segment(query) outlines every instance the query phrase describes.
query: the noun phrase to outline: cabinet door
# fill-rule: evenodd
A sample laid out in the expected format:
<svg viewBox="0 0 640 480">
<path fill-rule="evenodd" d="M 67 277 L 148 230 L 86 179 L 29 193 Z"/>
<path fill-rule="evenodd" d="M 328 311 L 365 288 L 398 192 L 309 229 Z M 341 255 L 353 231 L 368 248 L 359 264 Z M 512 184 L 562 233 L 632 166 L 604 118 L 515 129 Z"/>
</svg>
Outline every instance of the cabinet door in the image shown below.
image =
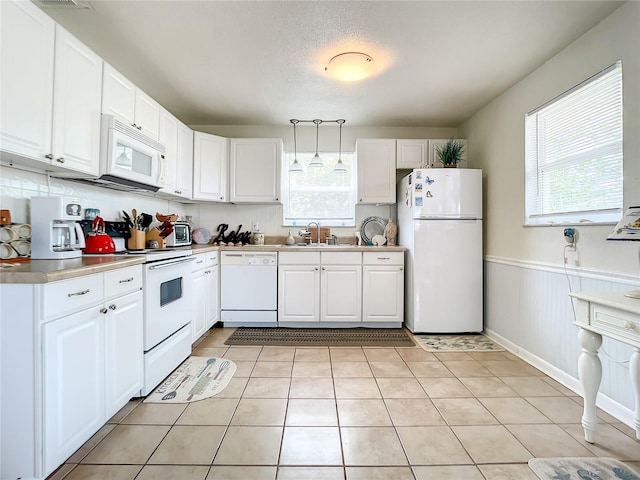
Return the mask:
<svg viewBox="0 0 640 480">
<path fill-rule="evenodd" d="M 361 313 L 362 273 L 362 267 L 359 265 L 323 265 L 321 268 L 321 315 L 320 320 L 324 322 L 330 322 L 334 321 L 343 322 L 358 322 L 362 321 Z"/>
<path fill-rule="evenodd" d="M 278 203 L 280 196 L 280 172 L 282 157 L 282 139 L 230 139 L 230 201 L 236 203 Z"/>
<path fill-rule="evenodd" d="M 213 135 L 200 132 L 194 132 L 193 195 L 193 200 L 207 200 L 221 202 L 225 202 L 227 198 L 227 187 L 228 139 Z"/>
<path fill-rule="evenodd" d="M 105 316 L 105 355 L 106 413 L 105 418 L 108 419 L 116 413 L 142 388 L 143 374 L 143 306 L 142 291 L 138 291 L 106 303 L 107 314 Z"/>
<path fill-rule="evenodd" d="M 207 276 L 205 273 L 205 269 L 200 269 L 192 273 L 193 285 L 193 290 L 194 294 L 193 299 L 194 310 L 191 322 L 192 344 L 196 342 L 202 335 L 205 331 L 206 318 L 208 314 L 207 297 Z"/>
<path fill-rule="evenodd" d="M 159 138 L 160 120 L 160 105 L 148 95 L 138 88 L 136 88 L 135 97 L 135 123 L 138 129 L 150 137 L 157 140 Z"/>
<path fill-rule="evenodd" d="M 318 265 L 280 265 L 278 273 L 278 322 L 315 322 L 319 321 L 320 305 L 319 299 L 320 285 L 320 273 Z"/>
<path fill-rule="evenodd" d="M 107 114 L 115 115 L 133 126 L 135 123 L 135 105 L 136 89 L 135 85 L 111 66 L 105 62 L 104 64 L 103 81 L 102 113 Z"/>
<path fill-rule="evenodd" d="M 424 166 L 428 164 L 428 147 L 429 141 L 425 139 L 398 139 L 396 142 L 396 169 L 408 169 L 425 168 Z"/>
<path fill-rule="evenodd" d="M 402 322 L 404 313 L 404 270 L 402 266 L 363 266 L 363 321 L 368 322 Z"/>
<path fill-rule="evenodd" d="M 51 152 L 54 61 L 54 21 L 40 9 L 30 2 L 18 1 L 1 1 L 0 6 L 0 24 L 2 52 L 0 56 L 2 76 L 0 74 L 0 104 L 2 108 L 2 121 L 0 127 L 0 149 L 45 163 L 51 163 L 47 157 Z"/>
<path fill-rule="evenodd" d="M 193 169 L 193 158 L 194 136 L 193 131 L 185 125 L 180 122 L 178 124 L 177 168 L 176 179 L 176 191 L 178 195 L 184 198 L 191 199 L 192 195 Z"/>
<path fill-rule="evenodd" d="M 43 398 L 44 452 L 45 473 L 50 473 L 61 464 L 100 428 L 105 423 L 104 377 L 104 316 L 97 306 L 43 325 L 43 378 L 44 394 Z"/>
<path fill-rule="evenodd" d="M 212 327 L 215 323 L 219 321 L 220 312 L 219 291 L 219 267 L 217 266 L 208 267 L 206 276 L 208 285 L 207 286 L 207 297 L 208 313 L 205 325 L 207 330 Z"/>
<path fill-rule="evenodd" d="M 95 175 L 99 173 L 100 119 L 102 92 L 102 61 L 100 57 L 61 27 L 56 26 L 56 37 L 53 124 L 53 163 L 74 170 Z"/>
<path fill-rule="evenodd" d="M 357 139 L 356 144 L 356 151 L 358 178 L 358 203 L 363 204 L 389 203 L 396 203 L 396 180 L 395 176 L 396 164 L 396 147 L 394 139 Z"/>
<path fill-rule="evenodd" d="M 178 120 L 163 108 L 160 113 L 160 118 L 159 141 L 166 147 L 164 163 L 164 167 L 160 175 L 160 182 L 164 185 L 160 192 L 172 195 L 176 194 L 178 151 Z"/>
</svg>

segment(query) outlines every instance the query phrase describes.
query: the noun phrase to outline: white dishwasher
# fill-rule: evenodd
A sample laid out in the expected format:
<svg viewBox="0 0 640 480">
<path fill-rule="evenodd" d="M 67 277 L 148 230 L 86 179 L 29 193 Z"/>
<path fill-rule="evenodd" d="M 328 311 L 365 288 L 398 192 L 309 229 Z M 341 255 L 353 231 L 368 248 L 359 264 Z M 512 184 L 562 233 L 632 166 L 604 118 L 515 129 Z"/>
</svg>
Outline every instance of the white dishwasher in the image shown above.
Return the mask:
<svg viewBox="0 0 640 480">
<path fill-rule="evenodd" d="M 221 319 L 225 326 L 277 326 L 277 252 L 256 252 L 222 251 L 220 259 L 221 276 L 220 280 L 221 288 Z"/>
</svg>

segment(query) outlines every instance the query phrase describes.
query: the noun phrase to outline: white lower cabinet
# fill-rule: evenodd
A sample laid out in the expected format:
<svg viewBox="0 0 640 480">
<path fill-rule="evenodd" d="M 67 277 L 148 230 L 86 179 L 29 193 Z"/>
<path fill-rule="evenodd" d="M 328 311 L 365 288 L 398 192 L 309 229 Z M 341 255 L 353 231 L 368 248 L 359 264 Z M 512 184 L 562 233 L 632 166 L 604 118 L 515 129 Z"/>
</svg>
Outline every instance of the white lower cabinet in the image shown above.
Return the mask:
<svg viewBox="0 0 640 480">
<path fill-rule="evenodd" d="M 309 252 L 280 252 L 278 278 L 279 285 L 278 298 L 278 322 L 285 325 L 300 322 L 321 324 L 327 322 L 349 324 L 362 322 L 362 252 Z"/>
<path fill-rule="evenodd" d="M 105 423 L 105 375 L 104 316 L 96 306 L 61 319 L 47 323 L 43 327 L 43 407 L 44 469 L 46 473 L 53 471 L 70 456 Z"/>
<path fill-rule="evenodd" d="M 320 317 L 320 252 L 279 252 L 278 282 L 278 322 L 318 322 Z"/>
<path fill-rule="evenodd" d="M 44 479 L 81 446 L 142 388 L 143 330 L 142 267 L 138 265 L 46 284 L 0 284 L 0 386 L 2 413 L 0 448 L 1 465 L 0 478 L 25 478 Z"/>
<path fill-rule="evenodd" d="M 219 268 L 218 263 L 219 255 L 217 251 L 195 254 L 195 260 L 193 270 L 194 312 L 192 319 L 191 329 L 192 333 L 192 345 L 214 325 L 219 319 L 219 312 L 220 308 L 219 299 Z"/>
<path fill-rule="evenodd" d="M 364 322 L 402 322 L 404 318 L 404 252 L 363 252 L 363 290 L 362 301 Z"/>
<path fill-rule="evenodd" d="M 362 254 L 358 252 L 321 252 L 321 273 L 320 294 L 321 302 L 320 307 L 321 311 L 320 322 L 361 322 L 362 276 Z"/>
<path fill-rule="evenodd" d="M 140 353 L 143 349 L 143 324 L 139 320 L 143 315 L 143 295 L 141 289 L 126 296 L 109 301 L 105 306 L 108 310 L 104 318 L 105 324 L 105 382 L 106 388 L 105 397 L 106 419 L 110 418 L 115 414 L 141 389 L 143 374 L 143 359 Z"/>
</svg>

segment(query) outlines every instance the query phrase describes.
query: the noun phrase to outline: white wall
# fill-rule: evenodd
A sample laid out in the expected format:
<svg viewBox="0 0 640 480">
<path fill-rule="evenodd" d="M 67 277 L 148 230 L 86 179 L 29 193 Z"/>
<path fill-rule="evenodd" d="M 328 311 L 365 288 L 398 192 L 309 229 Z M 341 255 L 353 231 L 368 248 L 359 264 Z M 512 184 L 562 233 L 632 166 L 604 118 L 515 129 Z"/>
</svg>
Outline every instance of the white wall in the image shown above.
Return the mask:
<svg viewBox="0 0 640 480">
<path fill-rule="evenodd" d="M 117 220 L 122 209 L 142 211 L 153 214 L 157 212 L 193 216 L 194 226 L 207 228 L 212 234 L 220 223 L 227 223 L 234 231 L 241 223 L 243 231 L 250 230 L 253 223 L 258 222 L 262 231 L 269 235 L 286 235 L 289 228 L 282 226 L 282 205 L 239 205 L 208 203 L 204 202 L 190 205 L 156 198 L 146 195 L 123 193 L 89 185 L 56 179 L 49 179 L 46 175 L 3 166 L 0 170 L 0 204 L 3 209 L 10 209 L 14 222 L 29 222 L 29 197 L 37 195 L 64 195 L 79 199 L 83 207 L 99 208 L 105 220 Z M 344 126 L 343 131 L 343 151 L 354 151 L 356 138 L 448 138 L 456 134 L 456 130 L 451 128 L 377 127 L 355 127 L 351 128 Z M 285 151 L 293 151 L 293 127 L 289 124 L 282 127 L 252 126 L 190 126 L 195 130 L 233 138 L 261 137 L 266 138 L 283 138 Z M 362 221 L 369 216 L 395 217 L 395 208 L 391 206 L 356 206 L 356 228 L 333 228 L 334 233 L 340 236 L 350 236 L 359 229 Z M 336 124 L 323 124 L 319 130 L 319 151 L 337 151 L 339 134 Z M 298 151 L 315 151 L 316 131 L 314 125 L 298 127 Z"/>
<path fill-rule="evenodd" d="M 568 296 L 570 283 L 572 290 L 624 291 L 640 285 L 639 242 L 605 242 L 613 226 L 578 225 L 578 264 L 571 262 L 565 276 L 563 257 L 563 226 L 541 227 L 524 227 L 524 120 L 525 114 L 620 59 L 623 63 L 624 127 L 624 206 L 640 205 L 640 2 L 628 2 L 591 30 L 459 126 L 459 136 L 468 138 L 473 148 L 470 163 L 472 167 L 483 169 L 485 222 L 485 328 L 526 358 L 567 385 L 580 391 L 577 375 L 577 359 L 580 352 L 571 304 Z M 616 341 L 605 340 L 603 349 L 616 360 L 603 356 L 603 375 L 601 391 L 607 398 L 600 397 L 599 403 L 616 416 L 630 424 L 634 398 L 630 388 L 628 366 L 621 362 L 628 359 L 631 349 Z"/>
<path fill-rule="evenodd" d="M 628 2 L 594 28 L 473 116 L 459 127 L 459 136 L 468 138 L 473 149 L 470 158 L 471 166 L 483 169 L 485 182 L 485 255 L 553 264 L 562 263 L 562 250 L 565 244 L 561 226 L 549 227 L 523 227 L 524 213 L 524 115 L 621 58 L 623 63 L 624 91 L 624 206 L 640 205 L 640 2 Z M 577 247 L 581 267 L 640 275 L 637 242 L 606 242 L 605 238 L 614 226 L 578 226 L 579 240 Z"/>
</svg>

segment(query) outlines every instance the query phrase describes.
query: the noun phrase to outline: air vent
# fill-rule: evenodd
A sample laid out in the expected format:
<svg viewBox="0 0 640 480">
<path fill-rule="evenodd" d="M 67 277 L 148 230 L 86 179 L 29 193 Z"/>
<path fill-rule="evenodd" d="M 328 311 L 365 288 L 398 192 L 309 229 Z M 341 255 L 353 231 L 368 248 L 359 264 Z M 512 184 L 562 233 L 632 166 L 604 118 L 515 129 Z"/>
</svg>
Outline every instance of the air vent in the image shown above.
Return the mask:
<svg viewBox="0 0 640 480">
<path fill-rule="evenodd" d="M 35 4 L 41 7 L 46 8 L 65 8 L 88 9 L 92 9 L 91 5 L 87 2 L 82 0 L 33 0 Z"/>
</svg>

